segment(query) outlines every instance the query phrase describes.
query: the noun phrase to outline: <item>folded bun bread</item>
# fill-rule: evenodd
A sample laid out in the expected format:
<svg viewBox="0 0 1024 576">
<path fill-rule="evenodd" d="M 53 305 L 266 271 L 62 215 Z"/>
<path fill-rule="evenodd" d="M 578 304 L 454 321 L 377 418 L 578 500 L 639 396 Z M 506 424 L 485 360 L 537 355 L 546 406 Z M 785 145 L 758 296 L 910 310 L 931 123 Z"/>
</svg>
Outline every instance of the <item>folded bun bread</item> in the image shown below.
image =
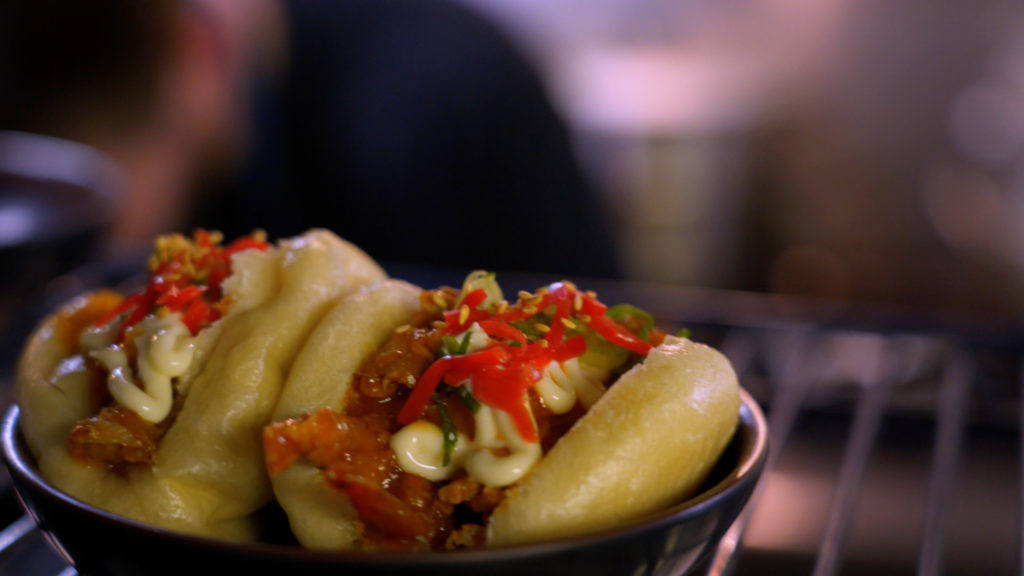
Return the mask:
<svg viewBox="0 0 1024 576">
<path fill-rule="evenodd" d="M 397 547 L 445 549 L 528 542 L 598 530 L 646 515 L 689 497 L 699 488 L 729 441 L 738 422 L 740 399 L 736 375 L 722 354 L 706 346 L 658 332 L 648 344 L 649 327 L 629 332 L 650 317 L 635 307 L 613 311 L 568 283 L 556 283 L 533 294 L 522 293 L 514 306 L 504 300 L 491 274 L 473 273 L 461 292 L 445 289 L 423 292 L 405 283 L 390 281 L 367 287 L 340 302 L 320 323 L 296 361 L 264 441 L 274 489 L 298 540 L 306 547 L 322 549 Z M 388 392 L 384 402 L 402 409 L 365 409 L 367 377 L 385 379 L 397 350 L 419 355 L 416 343 L 435 342 L 419 372 L 396 370 L 397 392 Z M 381 479 L 349 464 L 366 458 L 380 463 Z"/>
<path fill-rule="evenodd" d="M 132 465 L 116 468 L 83 464 L 69 455 L 69 435 L 75 424 L 96 414 L 96 367 L 75 351 L 66 329 L 67 320 L 105 298 L 91 295 L 76 299 L 41 324 L 29 341 L 20 360 L 17 384 L 22 430 L 43 476 L 57 487 L 90 504 L 136 520 L 186 532 L 236 539 L 254 539 L 256 529 L 249 515 L 272 499 L 272 490 L 264 468 L 259 430 L 269 421 L 292 361 L 317 321 L 334 302 L 364 285 L 386 277 L 378 265 L 358 248 L 323 230 L 314 230 L 263 250 L 245 250 L 231 255 L 231 274 L 222 284 L 230 303 L 228 311 L 189 339 L 174 344 L 192 352 L 174 361 L 186 361 L 173 381 L 175 408 L 161 425 L 167 426 L 150 465 Z"/>
<path fill-rule="evenodd" d="M 382 345 L 398 326 L 406 322 L 420 307 L 420 289 L 404 282 L 391 280 L 365 287 L 342 300 L 323 318 L 296 359 L 272 419 L 278 421 L 311 413 L 322 407 L 341 409 L 355 373 L 365 358 Z M 316 549 L 351 549 L 361 536 L 357 513 L 346 495 L 325 483 L 323 471 L 302 459 L 272 479 L 274 491 L 281 506 L 288 514 L 292 532 L 304 547 Z"/>
<path fill-rule="evenodd" d="M 734 371 L 721 352 L 686 339 L 667 336 L 665 342 L 650 352 L 644 361 L 623 375 L 509 494 L 491 516 L 487 528 L 488 544 L 501 545 L 573 535 L 614 526 L 681 501 L 696 492 L 730 439 L 738 421 L 739 400 L 738 385 Z"/>
</svg>

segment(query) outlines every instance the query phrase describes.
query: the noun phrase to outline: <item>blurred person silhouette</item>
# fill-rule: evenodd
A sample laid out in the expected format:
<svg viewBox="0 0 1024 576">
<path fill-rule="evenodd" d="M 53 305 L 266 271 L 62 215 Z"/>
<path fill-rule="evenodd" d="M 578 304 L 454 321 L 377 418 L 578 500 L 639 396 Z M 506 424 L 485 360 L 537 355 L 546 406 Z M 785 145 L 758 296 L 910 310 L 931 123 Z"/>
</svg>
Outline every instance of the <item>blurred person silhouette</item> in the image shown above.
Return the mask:
<svg viewBox="0 0 1024 576">
<path fill-rule="evenodd" d="M 550 103 L 538 75 L 515 47 L 487 20 L 454 3 L 408 0 L 345 0 L 285 2 L 288 65 L 279 79 L 264 79 L 256 105 L 252 151 L 237 178 L 199 198 L 195 223 L 220 226 L 233 235 L 261 225 L 275 236 L 292 234 L 311 226 L 328 226 L 382 260 L 607 276 L 621 274 L 599 197 L 592 193 L 573 156 L 569 134 Z"/>
<path fill-rule="evenodd" d="M 574 157 L 568 130 L 550 103 L 540 79 L 522 55 L 489 21 L 454 3 L 399 0 L 294 1 L 182 0 L 73 2 L 9 0 L 2 8 L 3 75 L 10 80 L 0 96 L 0 128 L 42 133 L 90 144 L 108 153 L 125 169 L 128 191 L 114 236 L 125 243 L 147 241 L 153 234 L 202 226 L 223 230 L 229 236 L 261 228 L 277 238 L 314 226 L 327 227 L 364 248 L 378 260 L 456 267 L 478 267 L 612 277 L 621 273 L 601 199 L 592 192 Z"/>
<path fill-rule="evenodd" d="M 117 164 L 125 193 L 111 235 L 115 246 L 148 243 L 153 233 L 170 229 L 182 218 L 183 197 L 189 179 L 211 149 L 216 135 L 224 132 L 222 110 L 229 109 L 230 68 L 214 59 L 214 31 L 194 16 L 199 12 L 180 0 L 97 0 L 86 2 L 63 2 L 59 0 L 7 0 L 0 5 L 0 110 L 0 129 L 50 136 L 87 145 L 105 153 Z"/>
</svg>

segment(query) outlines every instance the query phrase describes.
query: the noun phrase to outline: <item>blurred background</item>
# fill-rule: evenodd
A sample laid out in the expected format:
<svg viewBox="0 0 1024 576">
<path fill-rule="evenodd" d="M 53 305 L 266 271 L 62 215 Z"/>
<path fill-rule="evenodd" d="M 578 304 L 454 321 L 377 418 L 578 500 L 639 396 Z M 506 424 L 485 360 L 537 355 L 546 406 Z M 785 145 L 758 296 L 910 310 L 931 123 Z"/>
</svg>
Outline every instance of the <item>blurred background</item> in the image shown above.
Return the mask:
<svg viewBox="0 0 1024 576">
<path fill-rule="evenodd" d="M 943 313 L 1015 318 L 1022 310 L 1024 200 L 1021 9 L 1012 2 L 828 1 L 466 0 L 458 3 L 394 1 L 314 2 L 204 0 L 3 3 L 1 128 L 81 142 L 105 155 L 120 172 L 104 249 L 128 250 L 160 233 L 203 225 L 234 234 L 259 226 L 278 236 L 315 225 L 331 227 L 385 261 L 559 272 L 922 308 Z"/>
<path fill-rule="evenodd" d="M 970 492 L 954 504 L 950 562 L 961 573 L 1006 573 L 1019 559 L 1019 365 L 1024 292 L 1024 7 L 1009 0 L 330 0 L 5 0 L 0 3 L 0 245 L 5 281 L 0 320 L 8 369 L 31 321 L 61 296 L 137 268 L 157 234 L 203 226 L 234 236 L 261 227 L 276 238 L 322 225 L 355 242 L 393 270 L 481 268 L 609 280 L 670 321 L 690 322 L 705 304 L 742 323 L 751 302 L 736 295 L 768 295 L 937 320 L 941 326 L 1005 330 L 983 344 L 1000 357 L 993 367 L 981 360 L 969 422 L 981 451 L 970 456 Z M 801 340 L 805 329 L 720 340 L 755 395 L 770 409 L 776 435 L 804 431 L 782 457 L 748 541 L 765 573 L 788 573 L 794 564 L 771 564 L 797 549 L 803 574 L 825 527 L 846 430 L 859 430 L 848 376 L 891 352 L 909 364 L 892 402 L 903 425 L 890 430 L 883 456 L 889 467 L 868 486 L 867 516 L 854 518 L 861 573 L 913 573 L 920 532 L 928 532 L 922 495 L 938 413 L 957 415 L 957 378 L 947 391 L 945 338 L 912 343 L 913 355 L 891 345 L 881 323 L 867 338 Z M 773 399 L 796 411 L 811 397 L 807 429 Z M 813 379 L 829 385 L 800 393 L 784 386 Z M 975 351 L 978 332 L 954 337 Z"/>
</svg>

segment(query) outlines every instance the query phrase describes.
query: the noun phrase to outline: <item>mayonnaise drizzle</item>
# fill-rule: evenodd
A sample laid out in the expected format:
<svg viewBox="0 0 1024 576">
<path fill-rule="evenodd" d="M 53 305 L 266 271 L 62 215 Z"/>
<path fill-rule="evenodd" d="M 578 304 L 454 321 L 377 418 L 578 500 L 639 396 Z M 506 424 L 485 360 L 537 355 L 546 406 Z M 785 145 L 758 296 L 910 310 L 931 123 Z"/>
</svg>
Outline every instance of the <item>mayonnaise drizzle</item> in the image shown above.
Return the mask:
<svg viewBox="0 0 1024 576">
<path fill-rule="evenodd" d="M 390 444 L 402 469 L 407 473 L 414 474 L 435 482 L 451 478 L 459 468 L 465 468 L 470 477 L 486 485 L 497 486 L 507 486 L 517 481 L 529 471 L 542 457 L 540 444 L 525 441 L 520 438 L 513 422 L 506 412 L 482 404 L 475 416 L 478 432 L 473 440 L 460 433 L 452 449 L 446 466 L 443 461 L 443 431 L 435 425 L 424 420 L 419 420 L 404 427 L 391 437 Z"/>
<path fill-rule="evenodd" d="M 179 314 L 170 314 L 162 317 L 150 316 L 138 323 L 134 329 L 140 334 L 134 341 L 138 352 L 137 363 L 141 387 L 137 385 L 127 355 L 122 347 L 114 345 L 92 351 L 88 353 L 108 370 L 107 386 L 114 400 L 137 413 L 147 421 L 155 423 L 167 418 L 173 404 L 173 379 L 184 374 L 190 366 L 195 354 L 194 340 L 189 330 L 181 321 Z"/>
<path fill-rule="evenodd" d="M 551 361 L 534 387 L 544 404 L 555 414 L 562 414 L 571 410 L 578 400 L 587 410 L 605 393 L 603 382 L 607 377 L 606 371 L 586 367 L 580 363 L 577 357 L 561 363 Z"/>
<path fill-rule="evenodd" d="M 514 422 L 506 411 L 482 404 L 474 414 L 475 436 L 471 439 L 461 433 L 451 450 L 449 463 L 445 465 L 443 461 L 444 442 L 443 431 L 435 425 L 424 420 L 419 420 L 403 428 L 392 437 L 390 443 L 403 470 L 435 482 L 451 478 L 459 468 L 464 468 L 470 477 L 486 485 L 495 486 L 506 486 L 514 483 L 524 476 L 543 457 L 540 443 L 523 441 Z M 578 402 L 588 409 L 604 394 L 603 378 L 605 372 L 585 367 L 576 358 L 562 363 L 550 362 L 535 388 L 545 405 L 556 414 L 568 412 Z M 472 387 L 472 382 L 464 382 L 464 386 Z"/>
<path fill-rule="evenodd" d="M 390 443 L 403 470 L 435 482 L 450 478 L 463 462 L 470 440 L 460 433 L 451 453 L 449 463 L 445 466 L 443 455 L 444 438 L 442 430 L 430 422 L 419 420 L 403 428 L 392 436 Z"/>
<path fill-rule="evenodd" d="M 467 459 L 465 466 L 467 473 L 476 480 L 486 485 L 495 486 L 507 486 L 519 480 L 540 460 L 542 453 L 540 444 L 535 442 L 527 442 L 520 437 L 516 426 L 507 412 L 482 405 L 474 417 L 478 426 L 475 441 L 478 447 Z M 507 448 L 507 454 L 498 455 L 501 448 Z"/>
</svg>

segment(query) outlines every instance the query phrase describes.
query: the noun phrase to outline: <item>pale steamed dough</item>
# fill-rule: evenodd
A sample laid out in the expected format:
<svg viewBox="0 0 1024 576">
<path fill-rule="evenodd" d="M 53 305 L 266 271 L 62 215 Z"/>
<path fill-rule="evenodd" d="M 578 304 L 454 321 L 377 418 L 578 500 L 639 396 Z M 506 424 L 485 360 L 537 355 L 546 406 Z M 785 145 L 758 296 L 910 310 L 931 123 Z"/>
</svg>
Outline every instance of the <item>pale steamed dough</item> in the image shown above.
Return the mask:
<svg viewBox="0 0 1024 576">
<path fill-rule="evenodd" d="M 699 488 L 729 441 L 738 421 L 740 402 L 737 377 L 725 357 L 712 348 L 684 339 L 670 336 L 642 362 L 621 377 L 554 447 L 493 513 L 487 527 L 488 545 L 502 545 L 575 535 L 614 526 L 681 501 Z"/>
<path fill-rule="evenodd" d="M 233 275 L 223 286 L 234 302 L 228 314 L 200 333 L 193 364 L 179 382 L 179 390 L 188 392 L 183 408 L 161 442 L 153 468 L 131 467 L 124 477 L 102 468 L 82 465 L 68 457 L 67 434 L 78 420 L 92 416 L 90 393 L 92 381 L 80 356 L 71 356 L 56 336 L 56 317 L 49 318 L 34 332 L 20 360 L 17 387 L 23 433 L 44 477 L 56 487 L 85 502 L 135 520 L 192 533 L 235 539 L 251 539 L 257 534 L 249 515 L 272 499 L 271 485 L 264 468 L 260 431 L 270 418 L 293 360 L 320 317 L 337 300 L 364 285 L 386 278 L 384 271 L 361 250 L 326 231 L 315 230 L 289 240 L 266 252 L 246 251 L 233 256 Z"/>
<path fill-rule="evenodd" d="M 740 401 L 737 377 L 725 357 L 712 348 L 670 335 L 639 364 L 622 376 L 507 497 L 491 517 L 487 528 L 488 544 L 497 545 L 533 541 L 581 533 L 616 525 L 681 501 L 699 488 L 729 441 L 738 422 Z M 338 304 L 320 324 L 298 358 L 274 416 L 275 421 L 306 414 L 325 406 L 340 411 L 353 374 L 364 360 L 418 309 L 418 289 L 403 283 L 389 282 L 366 289 Z M 357 545 L 362 527 L 346 493 L 329 486 L 320 470 L 302 458 L 273 480 L 276 497 L 289 516 L 293 532 L 305 547 L 320 549 L 348 549 Z"/>
<path fill-rule="evenodd" d="M 296 360 L 274 414 L 275 421 L 310 413 L 324 406 L 340 410 L 354 374 L 364 360 L 384 343 L 397 327 L 406 322 L 420 309 L 420 289 L 401 281 L 387 281 L 366 288 L 342 300 L 321 321 Z M 357 515 L 346 494 L 326 484 L 322 471 L 303 459 L 299 459 L 294 465 L 271 480 L 279 503 L 288 515 L 293 534 L 304 547 L 316 549 L 351 549 L 359 539 L 361 529 L 357 521 Z"/>
<path fill-rule="evenodd" d="M 314 230 L 264 251 L 243 251 L 232 257 L 233 274 L 222 286 L 233 302 L 227 315 L 198 333 L 192 362 L 175 387 L 186 399 L 160 444 L 153 467 L 129 466 L 125 475 L 73 461 L 68 453 L 68 434 L 76 422 L 94 415 L 93 378 L 82 355 L 71 355 L 57 334 L 57 314 L 44 321 L 29 340 L 19 364 L 17 389 L 22 431 L 44 477 L 54 486 L 87 503 L 142 522 L 191 533 L 231 539 L 252 539 L 258 536 L 252 514 L 275 497 L 288 516 L 293 534 L 305 548 L 350 549 L 359 544 L 363 525 L 345 493 L 328 485 L 322 471 L 302 458 L 272 480 L 265 469 L 261 432 L 268 423 L 311 413 L 322 407 L 343 411 L 345 397 L 356 371 L 393 333 L 419 311 L 421 288 L 388 277 L 363 251 L 326 231 Z M 709 347 L 670 336 L 616 383 L 509 493 L 487 521 L 487 545 L 515 544 L 577 534 L 617 525 L 681 501 L 697 491 L 729 441 L 738 422 L 740 399 L 736 376 L 725 357 Z M 84 305 L 84 297 L 65 305 L 65 312 Z"/>
</svg>

